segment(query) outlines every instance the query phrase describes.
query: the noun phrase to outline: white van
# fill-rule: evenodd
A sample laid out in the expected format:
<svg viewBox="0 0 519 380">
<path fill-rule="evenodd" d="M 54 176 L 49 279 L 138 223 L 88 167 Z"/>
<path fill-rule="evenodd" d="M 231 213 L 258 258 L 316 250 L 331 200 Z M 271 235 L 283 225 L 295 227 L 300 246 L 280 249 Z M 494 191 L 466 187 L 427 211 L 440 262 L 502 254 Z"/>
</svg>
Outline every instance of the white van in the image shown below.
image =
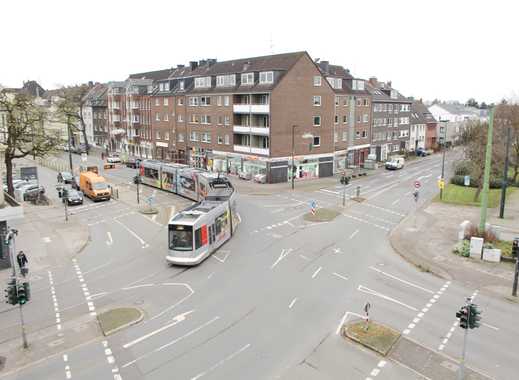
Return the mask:
<svg viewBox="0 0 519 380">
<path fill-rule="evenodd" d="M 393 170 L 402 169 L 404 166 L 405 161 L 403 157 L 398 157 L 394 156 L 396 157 L 391 157 L 390 160 L 385 163 L 385 168 L 388 170 Z"/>
</svg>

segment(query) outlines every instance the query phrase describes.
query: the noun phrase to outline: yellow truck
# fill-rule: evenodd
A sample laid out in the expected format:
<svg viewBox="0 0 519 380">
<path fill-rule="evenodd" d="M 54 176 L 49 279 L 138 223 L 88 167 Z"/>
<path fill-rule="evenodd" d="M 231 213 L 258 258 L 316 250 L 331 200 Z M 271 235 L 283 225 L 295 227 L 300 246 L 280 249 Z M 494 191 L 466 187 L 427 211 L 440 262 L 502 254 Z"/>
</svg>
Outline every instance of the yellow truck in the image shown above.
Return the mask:
<svg viewBox="0 0 519 380">
<path fill-rule="evenodd" d="M 86 196 L 95 201 L 102 200 L 109 200 L 111 197 L 111 189 L 108 185 L 103 177 L 94 172 L 89 171 L 85 171 L 80 173 L 80 189 Z"/>
</svg>

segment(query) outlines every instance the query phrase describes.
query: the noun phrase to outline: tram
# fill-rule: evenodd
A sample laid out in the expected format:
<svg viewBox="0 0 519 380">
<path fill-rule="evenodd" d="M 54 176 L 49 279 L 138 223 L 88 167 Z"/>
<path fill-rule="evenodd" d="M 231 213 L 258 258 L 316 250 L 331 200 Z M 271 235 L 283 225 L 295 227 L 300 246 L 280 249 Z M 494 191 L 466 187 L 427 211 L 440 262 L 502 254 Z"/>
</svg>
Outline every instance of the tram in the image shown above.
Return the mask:
<svg viewBox="0 0 519 380">
<path fill-rule="evenodd" d="M 180 195 L 197 202 L 206 199 L 212 188 L 212 183 L 216 181 L 221 183 L 226 181 L 231 186 L 227 178 L 217 173 L 213 173 L 189 167 L 187 165 L 171 163 L 166 163 L 156 160 L 145 160 L 140 163 L 139 174 L 141 179 L 141 183 Z"/>
<path fill-rule="evenodd" d="M 165 259 L 170 263 L 176 265 L 197 265 L 207 258 L 232 237 L 240 220 L 236 207 L 236 193 L 226 178 L 220 178 L 212 181 L 206 199 L 189 207 L 173 216 L 169 222 L 168 229 L 168 254 Z"/>
</svg>

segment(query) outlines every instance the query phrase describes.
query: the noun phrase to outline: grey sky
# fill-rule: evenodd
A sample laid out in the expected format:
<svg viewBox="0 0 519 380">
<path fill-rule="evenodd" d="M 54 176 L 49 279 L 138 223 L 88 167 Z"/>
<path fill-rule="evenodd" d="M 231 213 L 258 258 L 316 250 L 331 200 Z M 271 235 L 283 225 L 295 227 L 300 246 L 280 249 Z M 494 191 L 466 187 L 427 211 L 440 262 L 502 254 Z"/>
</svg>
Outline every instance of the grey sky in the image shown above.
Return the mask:
<svg viewBox="0 0 519 380">
<path fill-rule="evenodd" d="M 216 58 L 220 61 L 229 59 L 293 51 L 306 50 L 312 57 L 349 67 L 354 75 L 366 78 L 376 75 L 379 80 L 392 80 L 394 86 L 406 95 L 427 99 L 433 98 L 466 100 L 470 97 L 489 102 L 519 94 L 519 52 L 517 48 L 519 3 L 514 1 L 444 0 L 339 1 L 333 2 L 264 0 L 259 2 L 229 1 L 90 0 L 0 1 L 0 85 L 20 87 L 23 80 L 36 79 L 46 88 L 89 81 L 123 80 L 131 73 L 166 68 L 193 60 Z"/>
</svg>

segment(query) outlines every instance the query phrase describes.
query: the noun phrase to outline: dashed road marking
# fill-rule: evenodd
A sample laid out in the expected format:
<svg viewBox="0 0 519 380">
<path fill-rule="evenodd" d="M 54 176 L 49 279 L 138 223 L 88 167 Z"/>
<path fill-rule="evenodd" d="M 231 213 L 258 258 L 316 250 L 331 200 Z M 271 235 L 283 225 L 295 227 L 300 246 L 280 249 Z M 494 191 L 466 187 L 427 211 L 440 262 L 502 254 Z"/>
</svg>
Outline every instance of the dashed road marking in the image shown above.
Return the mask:
<svg viewBox="0 0 519 380">
<path fill-rule="evenodd" d="M 297 300 L 297 297 L 293 299 L 290 303 L 288 307 L 290 309 L 293 307 Z"/>
<path fill-rule="evenodd" d="M 311 278 L 314 279 L 319 273 L 322 269 L 322 267 L 319 267 L 313 274 Z"/>
</svg>

